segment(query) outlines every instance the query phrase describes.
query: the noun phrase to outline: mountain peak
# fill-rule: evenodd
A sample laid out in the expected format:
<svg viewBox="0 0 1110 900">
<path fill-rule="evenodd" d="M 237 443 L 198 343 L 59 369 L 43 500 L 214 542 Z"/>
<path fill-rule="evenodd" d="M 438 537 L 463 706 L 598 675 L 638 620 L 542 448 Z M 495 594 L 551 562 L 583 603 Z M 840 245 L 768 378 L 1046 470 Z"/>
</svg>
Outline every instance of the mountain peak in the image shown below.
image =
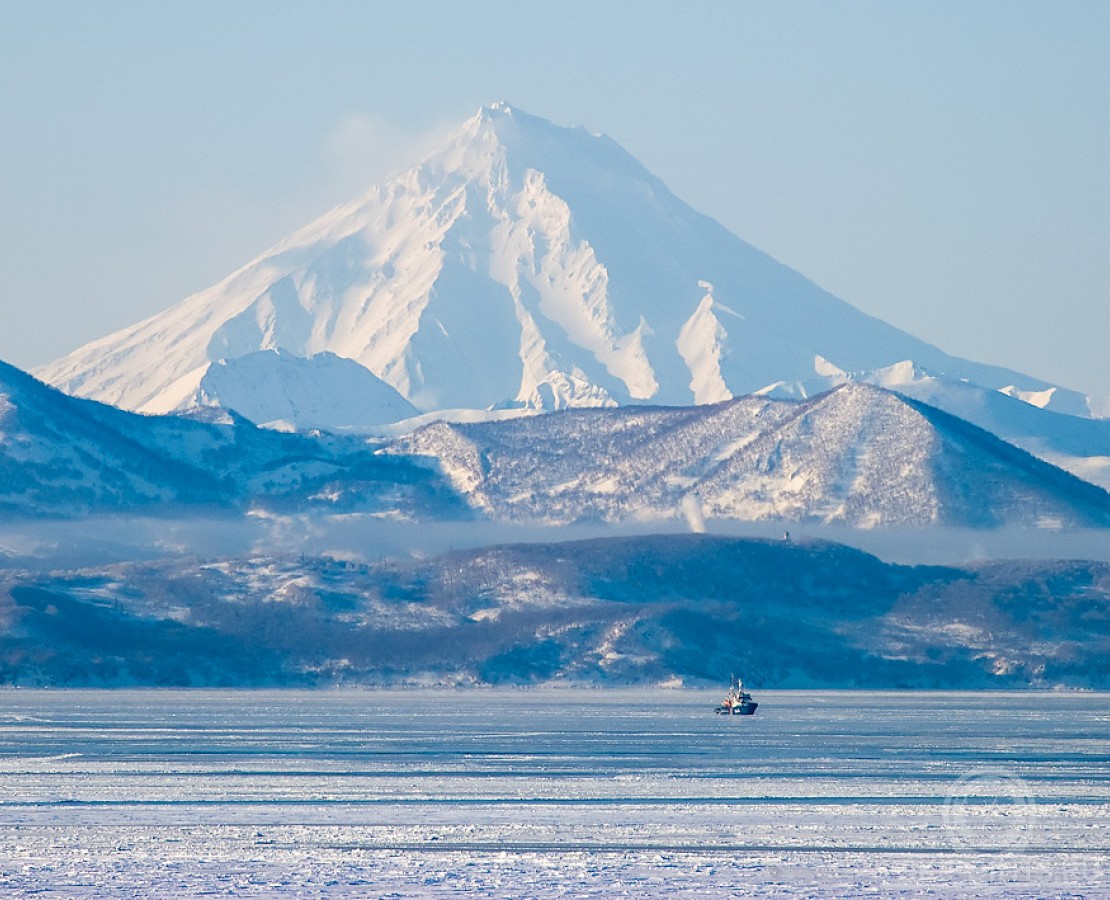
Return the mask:
<svg viewBox="0 0 1110 900">
<path fill-rule="evenodd" d="M 539 118 L 523 113 L 504 101 L 496 101 L 490 104 L 481 106 L 476 113 L 464 122 L 447 141 L 446 145 L 433 154 L 432 159 L 446 155 L 451 156 L 456 147 L 462 146 L 467 148 L 492 142 L 500 146 L 508 146 L 519 142 L 522 128 L 535 127 L 540 124 L 550 124 Z"/>
<path fill-rule="evenodd" d="M 684 203 L 613 140 L 578 128 L 562 127 L 501 101 L 482 107 L 425 161 L 294 234 L 214 286 L 135 326 L 88 345 L 38 371 L 44 379 L 68 391 L 146 413 L 187 407 L 211 364 L 277 348 L 303 359 L 327 352 L 356 362 L 423 411 L 529 405 L 542 385 L 574 385 L 574 404 L 610 400 L 680 405 L 728 399 L 776 382 L 802 382 L 813 377 L 817 357 L 844 372 L 872 370 L 911 358 L 930 369 L 991 387 L 1040 392 L 1051 386 L 1016 373 L 956 359 L 861 312 L 768 257 Z"/>
<path fill-rule="evenodd" d="M 477 147 L 480 152 L 491 144 L 511 152 L 517 164 L 543 171 L 559 167 L 561 161 L 573 160 L 575 165 L 591 166 L 591 158 L 602 152 L 599 143 L 616 145 L 598 135 L 593 135 L 581 128 L 570 128 L 557 125 L 547 119 L 533 115 L 504 101 L 497 101 L 482 107 L 458 129 L 447 142 L 431 159 L 449 160 L 458 156 L 459 148 L 463 148 L 464 158 Z"/>
<path fill-rule="evenodd" d="M 490 119 L 497 117 L 512 117 L 514 113 L 514 107 L 506 101 L 502 100 L 498 100 L 484 106 L 480 107 L 478 115 L 483 118 Z"/>
<path fill-rule="evenodd" d="M 325 351 L 307 358 L 296 356 L 282 349 L 271 349 L 213 363 L 201 381 L 195 402 L 198 407 L 221 407 L 235 412 L 257 424 L 281 429 L 339 431 L 389 424 L 415 416 L 419 412 L 393 389 L 356 362 Z"/>
</svg>

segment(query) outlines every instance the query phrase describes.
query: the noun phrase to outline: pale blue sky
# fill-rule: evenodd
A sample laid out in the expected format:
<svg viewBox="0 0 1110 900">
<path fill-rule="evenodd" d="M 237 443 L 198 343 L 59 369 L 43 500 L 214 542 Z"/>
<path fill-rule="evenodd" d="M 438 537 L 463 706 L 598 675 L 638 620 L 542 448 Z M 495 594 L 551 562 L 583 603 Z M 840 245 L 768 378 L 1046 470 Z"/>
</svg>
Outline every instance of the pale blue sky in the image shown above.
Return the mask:
<svg viewBox="0 0 1110 900">
<path fill-rule="evenodd" d="M 418 156 L 432 136 L 499 98 L 566 126 L 580 124 L 613 136 L 686 201 L 860 308 L 959 355 L 1008 366 L 1096 394 L 1110 392 L 1110 2 L 721 2 L 717 3 L 477 2 L 46 2 L 0 1 L 0 358 L 28 368 L 162 309 L 222 277 L 279 238 Z"/>
</svg>

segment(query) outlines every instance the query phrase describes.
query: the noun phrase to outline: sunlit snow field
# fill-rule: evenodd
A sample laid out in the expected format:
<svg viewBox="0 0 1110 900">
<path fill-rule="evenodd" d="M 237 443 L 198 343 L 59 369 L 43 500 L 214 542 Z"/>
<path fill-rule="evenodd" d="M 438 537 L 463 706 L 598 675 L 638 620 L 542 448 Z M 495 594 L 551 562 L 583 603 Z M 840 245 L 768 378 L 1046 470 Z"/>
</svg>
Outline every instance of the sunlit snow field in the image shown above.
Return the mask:
<svg viewBox="0 0 1110 900">
<path fill-rule="evenodd" d="M 0 891 L 9 894 L 187 896 L 205 893 L 415 897 L 464 893 L 492 897 L 629 896 L 1110 896 L 1110 694 L 757 693 L 762 706 L 753 718 L 719 718 L 711 712 L 718 695 L 687 691 L 551 690 L 260 692 L 232 691 L 0 691 Z"/>
</svg>

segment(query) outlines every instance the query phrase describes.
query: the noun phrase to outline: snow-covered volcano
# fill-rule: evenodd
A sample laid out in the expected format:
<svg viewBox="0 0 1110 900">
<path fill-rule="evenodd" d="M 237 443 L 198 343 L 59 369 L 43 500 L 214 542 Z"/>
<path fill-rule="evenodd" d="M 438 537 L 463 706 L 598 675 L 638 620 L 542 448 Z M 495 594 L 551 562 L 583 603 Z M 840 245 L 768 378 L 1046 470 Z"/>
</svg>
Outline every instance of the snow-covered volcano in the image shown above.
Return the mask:
<svg viewBox="0 0 1110 900">
<path fill-rule="evenodd" d="M 451 408 L 599 406 L 641 401 L 677 405 L 718 402 L 780 382 L 801 381 L 833 371 L 868 371 L 909 359 L 930 370 L 990 387 L 1035 394 L 1053 386 L 1014 372 L 957 359 L 859 311 L 752 247 L 678 198 L 611 139 L 579 129 L 561 128 L 502 103 L 480 110 L 426 160 L 298 232 L 220 282 L 143 322 L 81 348 L 36 373 L 67 392 L 146 412 L 163 412 L 189 406 L 211 364 L 274 348 L 305 358 L 326 352 L 358 362 L 423 411 Z"/>
</svg>

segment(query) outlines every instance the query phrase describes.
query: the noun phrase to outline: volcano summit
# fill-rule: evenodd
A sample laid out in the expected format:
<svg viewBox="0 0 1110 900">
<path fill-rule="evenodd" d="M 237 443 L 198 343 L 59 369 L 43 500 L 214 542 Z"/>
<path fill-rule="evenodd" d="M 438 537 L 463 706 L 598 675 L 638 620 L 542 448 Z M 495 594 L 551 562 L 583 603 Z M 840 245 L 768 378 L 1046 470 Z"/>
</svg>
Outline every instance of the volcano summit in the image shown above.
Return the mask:
<svg viewBox="0 0 1110 900">
<path fill-rule="evenodd" d="M 265 350 L 284 351 L 264 358 L 275 362 L 327 353 L 355 361 L 420 410 L 509 408 L 542 409 L 639 403 L 682 405 L 718 402 L 779 383 L 881 368 L 906 360 L 953 379 L 1086 405 L 1084 398 L 1012 371 L 959 359 L 851 307 L 688 206 L 611 139 L 579 129 L 562 128 L 501 103 L 481 109 L 424 161 L 301 229 L 219 283 L 138 324 L 85 346 L 36 372 L 41 378 L 70 393 L 142 412 L 170 412 L 206 402 L 201 383 L 210 367 Z M 258 377 L 258 384 L 284 383 L 283 379 Z"/>
</svg>

